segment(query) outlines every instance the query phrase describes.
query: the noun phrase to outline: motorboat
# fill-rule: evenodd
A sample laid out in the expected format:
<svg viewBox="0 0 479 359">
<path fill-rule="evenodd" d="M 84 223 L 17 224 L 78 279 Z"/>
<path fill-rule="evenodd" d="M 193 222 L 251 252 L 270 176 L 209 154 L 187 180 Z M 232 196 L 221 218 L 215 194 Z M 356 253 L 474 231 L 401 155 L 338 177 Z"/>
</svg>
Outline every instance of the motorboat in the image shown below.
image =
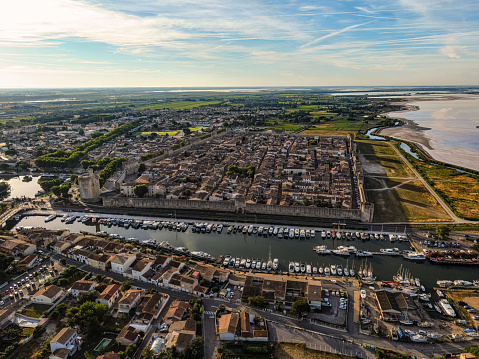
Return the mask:
<svg viewBox="0 0 479 359">
<path fill-rule="evenodd" d="M 400 255 L 400 252 L 398 248 L 381 248 L 380 251 L 382 254 L 387 255 Z"/>
<path fill-rule="evenodd" d="M 294 273 L 295 269 L 294 263 L 292 262 L 290 262 L 289 265 L 289 271 L 290 273 Z"/>
</svg>

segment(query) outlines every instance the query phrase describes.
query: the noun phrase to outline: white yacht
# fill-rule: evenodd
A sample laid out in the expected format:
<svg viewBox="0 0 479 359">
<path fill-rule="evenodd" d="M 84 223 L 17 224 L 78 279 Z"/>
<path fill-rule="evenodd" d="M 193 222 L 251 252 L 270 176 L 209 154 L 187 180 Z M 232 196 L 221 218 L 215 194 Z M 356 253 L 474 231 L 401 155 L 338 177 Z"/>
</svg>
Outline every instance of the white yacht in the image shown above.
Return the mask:
<svg viewBox="0 0 479 359">
<path fill-rule="evenodd" d="M 324 269 L 324 274 L 328 276 L 330 275 L 330 269 L 327 265 Z"/>
<path fill-rule="evenodd" d="M 292 239 L 294 238 L 295 234 L 295 233 L 294 229 L 290 229 L 289 232 L 289 238 Z"/>
<path fill-rule="evenodd" d="M 336 265 L 334 265 L 334 264 L 330 266 L 331 271 L 331 275 L 335 275 L 334 276 L 337 274 Z"/>
<path fill-rule="evenodd" d="M 403 257 L 408 260 L 415 261 L 422 261 L 426 260 L 426 256 L 420 252 L 410 251 L 406 251 L 405 253 L 404 251 Z"/>
<path fill-rule="evenodd" d="M 294 273 L 295 269 L 295 267 L 294 262 L 290 262 L 289 265 L 289 271 L 290 273 Z"/>
<path fill-rule="evenodd" d="M 275 270 L 277 270 L 279 266 L 279 262 L 277 258 L 273 259 L 272 269 Z"/>
<path fill-rule="evenodd" d="M 309 263 L 307 266 L 306 264 L 306 273 L 310 275 L 311 273 L 312 275 L 312 267 Z"/>
<path fill-rule="evenodd" d="M 301 263 L 300 268 L 301 273 L 305 273 L 306 271 L 306 267 L 304 263 Z"/>
<path fill-rule="evenodd" d="M 327 247 L 326 245 L 320 245 L 322 246 L 317 246 L 313 247 L 313 249 L 317 254 L 324 255 L 330 254 L 331 252 Z"/>
<path fill-rule="evenodd" d="M 298 272 L 296 273 L 300 272 L 300 264 L 297 262 L 294 263 L 295 272 Z"/>
<path fill-rule="evenodd" d="M 382 253 L 385 255 L 391 255 L 395 256 L 396 255 L 400 255 L 400 252 L 398 248 L 381 248 L 380 251 Z"/>
</svg>

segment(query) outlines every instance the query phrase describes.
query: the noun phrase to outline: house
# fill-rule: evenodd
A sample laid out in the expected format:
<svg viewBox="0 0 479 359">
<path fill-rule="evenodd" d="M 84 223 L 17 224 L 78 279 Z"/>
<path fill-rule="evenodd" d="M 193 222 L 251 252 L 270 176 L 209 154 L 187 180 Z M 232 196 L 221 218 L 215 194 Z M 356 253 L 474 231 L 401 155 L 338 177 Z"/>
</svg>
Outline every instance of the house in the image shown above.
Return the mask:
<svg viewBox="0 0 479 359">
<path fill-rule="evenodd" d="M 15 317 L 15 311 L 10 309 L 5 309 L 0 311 L 0 329 L 6 328 L 6 327 L 12 323 Z"/>
<path fill-rule="evenodd" d="M 168 325 L 172 324 L 172 323 L 177 321 L 181 321 L 187 312 L 189 307 L 188 303 L 187 303 L 183 301 L 175 300 L 171 305 L 164 317 L 164 322 Z"/>
<path fill-rule="evenodd" d="M 105 271 L 108 269 L 108 264 L 113 257 L 113 255 L 109 254 L 99 254 L 93 253 L 88 257 L 89 265 L 95 268 Z"/>
<path fill-rule="evenodd" d="M 189 345 L 191 341 L 195 338 L 195 334 L 190 333 L 178 332 L 174 332 L 167 338 L 165 345 L 165 347 L 169 349 L 173 347 L 175 347 L 176 351 L 180 353 L 182 353 Z"/>
<path fill-rule="evenodd" d="M 116 339 L 116 342 L 124 346 L 128 346 L 128 345 L 136 343 L 138 339 L 138 334 L 135 328 L 129 325 L 126 325 L 120 332 Z"/>
<path fill-rule="evenodd" d="M 197 285 L 193 290 L 193 294 L 201 297 L 205 297 L 209 289 L 208 287 L 204 287 L 204 286 Z"/>
<path fill-rule="evenodd" d="M 65 348 L 58 348 L 60 349 L 56 349 L 49 357 L 49 359 L 67 359 L 70 355 L 70 350 Z"/>
<path fill-rule="evenodd" d="M 76 351 L 79 344 L 77 336 L 77 331 L 69 327 L 67 328 L 63 328 L 50 342 L 50 346 L 51 352 L 59 357 L 68 350 L 68 355 L 73 355 Z M 65 349 L 59 352 L 55 352 L 60 349 Z"/>
<path fill-rule="evenodd" d="M 238 313 L 231 313 L 229 314 L 225 314 L 220 317 L 218 321 L 218 326 L 217 333 L 219 334 L 220 340 L 227 340 L 231 341 L 235 340 L 237 333 L 237 329 L 240 317 Z"/>
<path fill-rule="evenodd" d="M 110 309 L 119 297 L 120 295 L 120 285 L 116 284 L 112 284 L 108 286 L 107 286 L 97 299 L 96 298 L 96 303 L 102 304 L 106 306 Z"/>
<path fill-rule="evenodd" d="M 117 254 L 112 258 L 110 262 L 111 264 L 111 268 L 112 272 L 116 273 L 121 274 L 123 275 L 133 263 L 136 259 L 136 256 L 132 254 Z"/>
<path fill-rule="evenodd" d="M 228 278 L 230 273 L 230 271 L 214 267 L 209 265 L 197 264 L 194 270 L 198 272 L 202 278 L 210 282 L 214 280 L 216 280 L 220 282 L 224 282 L 229 279 Z"/>
<path fill-rule="evenodd" d="M 38 257 L 36 254 L 33 254 L 29 255 L 20 261 L 18 264 L 19 267 L 24 269 L 27 268 L 27 269 L 32 268 L 35 264 Z"/>
<path fill-rule="evenodd" d="M 81 280 L 77 280 L 73 285 L 71 289 L 71 294 L 75 297 L 77 297 L 80 293 L 89 292 L 95 289 L 95 288 L 97 284 L 95 281 Z"/>
<path fill-rule="evenodd" d="M 118 310 L 121 313 L 127 313 L 132 309 L 136 307 L 140 301 L 143 290 L 129 289 L 123 296 L 119 301 Z"/>
<path fill-rule="evenodd" d="M 63 289 L 55 285 L 50 286 L 39 289 L 31 298 L 31 301 L 35 303 L 44 304 L 52 304 L 58 300 L 58 299 L 64 295 L 64 293 Z"/>
<path fill-rule="evenodd" d="M 131 320 L 130 325 L 136 329 L 136 330 L 145 332 L 148 331 L 153 320 L 157 319 L 161 311 L 167 303 L 169 296 L 159 293 L 153 293 L 145 296 L 137 307 L 135 312 L 136 316 Z"/>
<path fill-rule="evenodd" d="M 63 241 L 58 241 L 52 246 L 53 252 L 57 254 L 61 254 L 66 250 L 71 247 L 71 243 Z"/>
<path fill-rule="evenodd" d="M 133 266 L 132 271 L 133 279 L 146 282 L 148 278 L 144 278 L 143 275 L 150 270 L 153 264 L 154 264 L 154 260 L 147 258 L 145 258 L 140 260 Z"/>
<path fill-rule="evenodd" d="M 321 309 L 322 289 L 321 285 L 314 285 L 310 284 L 308 287 L 308 292 L 307 296 L 308 302 L 311 308 L 314 309 Z"/>
<path fill-rule="evenodd" d="M 26 256 L 34 253 L 37 249 L 36 245 L 29 243 L 28 242 L 10 237 L 2 236 L 0 239 L 0 251 L 6 254 L 14 256 Z"/>
</svg>

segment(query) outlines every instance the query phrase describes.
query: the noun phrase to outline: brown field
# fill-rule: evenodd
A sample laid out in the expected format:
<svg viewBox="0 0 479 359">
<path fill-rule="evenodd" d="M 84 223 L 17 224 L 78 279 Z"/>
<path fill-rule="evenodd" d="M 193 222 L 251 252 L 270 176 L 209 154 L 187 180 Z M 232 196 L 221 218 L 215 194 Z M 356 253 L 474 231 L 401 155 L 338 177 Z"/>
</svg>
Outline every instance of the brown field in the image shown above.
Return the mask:
<svg viewBox="0 0 479 359">
<path fill-rule="evenodd" d="M 426 165 L 416 160 L 416 164 L 420 166 L 426 174 L 426 176 L 434 182 L 434 187 L 445 195 L 454 208 L 458 211 L 461 216 L 472 218 L 479 218 L 479 177 L 469 174 L 465 174 L 450 168 L 446 168 L 441 166 L 431 165 Z"/>
<path fill-rule="evenodd" d="M 409 221 L 434 221 L 449 220 L 450 218 L 444 210 L 422 184 L 418 179 L 404 184 L 395 189 L 397 193 L 404 212 Z"/>
<path fill-rule="evenodd" d="M 360 158 L 363 164 L 365 176 L 365 187 L 368 198 L 375 206 L 374 222 L 409 222 L 429 221 L 433 222 L 451 219 L 419 180 L 415 180 L 413 174 L 397 155 L 388 143 L 377 141 L 358 141 L 358 147 L 361 153 Z"/>
</svg>

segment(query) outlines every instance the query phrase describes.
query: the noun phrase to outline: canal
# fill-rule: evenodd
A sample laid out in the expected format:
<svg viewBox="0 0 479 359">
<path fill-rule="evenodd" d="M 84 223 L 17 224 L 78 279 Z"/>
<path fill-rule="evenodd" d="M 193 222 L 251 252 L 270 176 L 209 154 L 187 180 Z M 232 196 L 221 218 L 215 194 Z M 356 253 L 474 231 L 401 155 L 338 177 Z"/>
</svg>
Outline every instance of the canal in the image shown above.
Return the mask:
<svg viewBox="0 0 479 359">
<path fill-rule="evenodd" d="M 141 240 L 154 239 L 157 243 L 168 241 L 172 246 L 177 247 L 185 246 L 191 251 L 204 251 L 218 258 L 221 254 L 229 254 L 236 257 L 267 260 L 270 249 L 272 258 L 279 258 L 280 270 L 287 271 L 289 262 L 295 261 L 322 267 L 332 264 L 339 264 L 350 268 L 354 265 L 356 272 L 365 261 L 352 255 L 348 258 L 335 255 L 318 255 L 313 251 L 313 247 L 319 245 L 327 245 L 331 250 L 341 245 L 353 245 L 359 250 L 367 250 L 373 252 L 379 252 L 381 248 L 391 248 L 395 247 L 402 251 L 410 249 L 410 244 L 406 242 L 395 242 L 370 240 L 363 242 L 359 240 L 351 241 L 343 240 L 321 239 L 320 233 L 316 232 L 316 238 L 303 240 L 279 238 L 275 236 L 261 237 L 254 234 L 227 234 L 225 228 L 222 233 L 201 234 L 192 232 L 191 227 L 185 232 L 162 230 L 147 230 L 101 225 L 86 225 L 82 223 L 64 224 L 59 217 L 48 223 L 43 222 L 46 217 L 40 216 L 29 216 L 21 219 L 16 226 L 26 226 L 41 227 L 49 229 L 67 229 L 72 232 L 87 231 L 93 233 L 100 231 L 119 234 L 127 238 L 134 237 Z M 417 263 L 406 260 L 401 256 L 375 255 L 367 259 L 367 266 L 372 265 L 374 275 L 380 280 L 391 280 L 401 266 L 409 270 L 412 276 L 420 278 L 421 282 L 430 290 L 435 286 L 437 280 L 454 280 L 459 279 L 471 281 L 479 278 L 479 270 L 469 267 L 431 265 L 428 261 Z M 162 220 L 157 218 L 110 215 L 109 218 L 125 218 L 149 220 Z M 101 218 L 109 217 L 102 213 Z M 83 213 L 68 213 L 78 215 Z"/>
</svg>

